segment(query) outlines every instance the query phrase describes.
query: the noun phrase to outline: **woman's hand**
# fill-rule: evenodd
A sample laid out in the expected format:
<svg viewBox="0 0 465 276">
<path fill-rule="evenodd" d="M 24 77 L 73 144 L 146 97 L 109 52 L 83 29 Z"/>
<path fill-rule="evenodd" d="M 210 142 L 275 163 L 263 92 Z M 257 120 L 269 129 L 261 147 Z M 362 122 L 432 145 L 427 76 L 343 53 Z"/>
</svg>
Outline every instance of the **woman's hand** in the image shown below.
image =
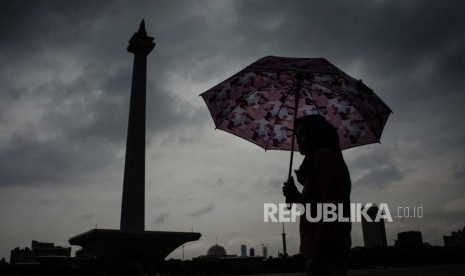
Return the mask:
<svg viewBox="0 0 465 276">
<path fill-rule="evenodd" d="M 283 196 L 284 195 L 286 199 L 286 203 L 300 203 L 300 193 L 297 189 L 295 185 L 295 183 L 293 178 L 292 176 L 287 180 L 289 181 L 284 182 L 283 189 L 282 187 L 283 192 Z"/>
</svg>

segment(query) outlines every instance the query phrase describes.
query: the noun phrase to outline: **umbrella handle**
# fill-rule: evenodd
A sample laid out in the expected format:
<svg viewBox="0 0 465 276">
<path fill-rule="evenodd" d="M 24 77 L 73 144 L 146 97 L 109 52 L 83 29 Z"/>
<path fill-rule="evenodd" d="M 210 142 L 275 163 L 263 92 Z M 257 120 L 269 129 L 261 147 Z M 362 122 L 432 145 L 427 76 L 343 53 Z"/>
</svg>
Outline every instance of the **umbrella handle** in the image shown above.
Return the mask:
<svg viewBox="0 0 465 276">
<path fill-rule="evenodd" d="M 291 154 L 290 161 L 288 177 L 286 184 L 289 185 L 291 184 L 294 185 L 293 183 L 294 181 L 292 176 L 292 172 L 293 156 L 294 151 L 295 150 L 291 150 Z M 293 204 L 292 200 L 287 197 L 285 197 L 285 200 L 286 204 L 290 204 L 286 206 L 289 210 L 292 209 L 292 204 Z M 293 140 L 294 140 L 295 131 L 293 131 Z M 292 143 L 292 149 L 293 149 L 294 143 L 293 141 Z"/>
<path fill-rule="evenodd" d="M 285 188 L 290 189 L 294 188 L 292 186 L 292 188 L 288 186 L 295 185 L 292 176 L 287 180 L 289 181 L 285 182 Z M 292 209 L 293 200 L 290 197 L 286 196 L 285 195 L 285 200 L 286 204 L 288 204 L 290 205 L 287 205 L 287 209 Z"/>
<path fill-rule="evenodd" d="M 291 149 L 290 161 L 288 174 L 288 178 L 287 183 L 291 183 L 292 180 L 293 182 L 292 175 L 292 171 L 294 152 L 295 143 L 296 129 L 295 125 L 297 118 L 298 106 L 300 97 L 301 83 L 303 77 L 299 75 L 296 76 L 297 80 L 297 85 L 295 91 L 294 99 L 295 103 L 294 108 L 295 106 L 294 113 L 293 128 L 292 132 Z M 286 203 L 290 203 L 288 209 L 292 209 L 292 203 L 287 197 L 286 199 Z"/>
<path fill-rule="evenodd" d="M 292 148 L 290 158 L 290 162 L 289 166 L 288 175 L 287 181 L 289 182 L 291 180 L 292 176 L 293 159 L 294 153 L 294 149 L 293 151 L 294 145 L 294 140 L 292 143 Z M 295 136 L 295 131 L 293 131 L 293 141 Z"/>
</svg>

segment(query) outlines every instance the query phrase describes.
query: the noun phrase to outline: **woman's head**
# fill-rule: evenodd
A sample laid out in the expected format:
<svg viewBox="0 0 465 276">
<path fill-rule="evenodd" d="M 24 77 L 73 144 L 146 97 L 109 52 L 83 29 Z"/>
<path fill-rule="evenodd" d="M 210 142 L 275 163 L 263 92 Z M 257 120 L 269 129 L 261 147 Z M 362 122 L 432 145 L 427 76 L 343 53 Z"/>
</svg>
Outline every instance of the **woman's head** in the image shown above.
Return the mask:
<svg viewBox="0 0 465 276">
<path fill-rule="evenodd" d="M 327 148 L 336 151 L 340 151 L 339 140 L 338 134 L 334 126 L 329 123 L 323 116 L 319 115 L 309 115 L 309 116 L 298 118 L 295 123 L 296 131 L 296 135 L 297 141 L 299 145 L 299 149 L 302 154 L 307 155 L 315 152 L 319 149 L 323 148 Z"/>
</svg>

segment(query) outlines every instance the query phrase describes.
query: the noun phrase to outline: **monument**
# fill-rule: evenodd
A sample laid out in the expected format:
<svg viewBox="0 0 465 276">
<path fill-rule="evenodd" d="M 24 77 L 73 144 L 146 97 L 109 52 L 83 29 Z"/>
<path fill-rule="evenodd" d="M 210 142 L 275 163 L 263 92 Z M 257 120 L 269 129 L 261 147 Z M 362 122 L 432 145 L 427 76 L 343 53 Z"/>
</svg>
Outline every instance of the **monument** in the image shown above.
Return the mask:
<svg viewBox="0 0 465 276">
<path fill-rule="evenodd" d="M 127 51 L 134 54 L 134 58 L 129 117 L 124 176 L 120 230 L 100 229 L 94 229 L 68 239 L 70 244 L 80 246 L 85 250 L 118 270 L 132 269 L 136 268 L 141 272 L 161 263 L 171 252 L 186 242 L 198 240 L 202 234 L 193 232 L 145 231 L 145 140 L 146 118 L 146 79 L 147 57 L 155 47 L 154 38 L 147 35 L 143 19 L 138 31 L 131 37 Z"/>
<path fill-rule="evenodd" d="M 145 140 L 146 118 L 146 79 L 147 57 L 155 46 L 153 37 L 147 36 L 144 21 L 142 21 L 139 30 L 131 37 L 127 51 L 134 54 L 134 59 L 132 81 L 127 139 L 122 204 L 120 229 L 125 230 L 144 231 L 145 207 Z"/>
</svg>

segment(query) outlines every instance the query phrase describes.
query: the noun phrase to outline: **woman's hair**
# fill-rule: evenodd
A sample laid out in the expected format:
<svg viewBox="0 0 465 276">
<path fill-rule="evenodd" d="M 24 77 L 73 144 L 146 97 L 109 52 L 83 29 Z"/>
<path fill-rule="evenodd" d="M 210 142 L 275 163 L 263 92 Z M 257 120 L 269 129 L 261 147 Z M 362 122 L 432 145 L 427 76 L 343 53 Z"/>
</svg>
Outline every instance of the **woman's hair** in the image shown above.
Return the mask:
<svg viewBox="0 0 465 276">
<path fill-rule="evenodd" d="M 336 152 L 337 154 L 341 151 L 339 143 L 339 136 L 337 131 L 332 124 L 327 121 L 324 116 L 318 115 L 309 115 L 309 116 L 298 118 L 295 123 L 295 127 L 300 127 L 304 131 L 308 138 L 308 142 L 310 143 L 310 147 L 316 151 L 322 148 L 327 148 Z"/>
<path fill-rule="evenodd" d="M 308 168 L 312 163 L 318 150 L 325 148 L 333 151 L 340 159 L 344 167 L 344 173 L 347 180 L 347 188 L 350 194 L 351 184 L 350 175 L 346 164 L 343 157 L 339 142 L 339 137 L 338 132 L 334 126 L 326 120 L 324 116 L 318 115 L 309 115 L 309 116 L 298 118 L 295 123 L 295 127 L 301 127 L 307 136 L 306 143 L 307 141 L 311 152 L 305 156 L 304 160 L 299 169 L 300 170 L 295 171 L 299 182 L 304 185 L 308 176 Z"/>
</svg>

